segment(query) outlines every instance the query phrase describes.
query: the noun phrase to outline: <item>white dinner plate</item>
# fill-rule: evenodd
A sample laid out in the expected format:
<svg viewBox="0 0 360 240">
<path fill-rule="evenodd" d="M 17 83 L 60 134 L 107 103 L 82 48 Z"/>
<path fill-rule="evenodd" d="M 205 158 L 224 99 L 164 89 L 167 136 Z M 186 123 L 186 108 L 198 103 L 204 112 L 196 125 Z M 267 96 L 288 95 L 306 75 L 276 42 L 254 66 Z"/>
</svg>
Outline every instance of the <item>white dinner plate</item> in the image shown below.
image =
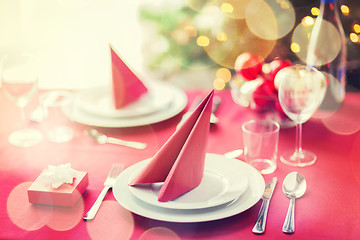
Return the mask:
<svg viewBox="0 0 360 240">
<path fill-rule="evenodd" d="M 254 206 L 260 199 L 263 194 L 265 187 L 264 179 L 258 171 L 248 164 L 240 160 L 233 159 L 229 159 L 221 155 L 207 153 L 207 158 L 217 159 L 219 161 L 228 161 L 231 166 L 240 166 L 247 175 L 248 181 L 248 186 L 244 193 L 238 198 L 226 204 L 221 205 L 209 208 L 197 209 L 173 209 L 158 207 L 147 203 L 139 199 L 131 193 L 128 184 L 130 178 L 137 169 L 137 164 L 132 165 L 123 171 L 116 180 L 113 189 L 113 193 L 116 200 L 125 208 L 134 213 L 147 218 L 170 222 L 204 222 L 226 218 L 240 213 Z"/>
<path fill-rule="evenodd" d="M 131 192 L 137 197 L 147 203 L 160 207 L 175 209 L 198 209 L 212 207 L 227 203 L 240 196 L 244 193 L 248 185 L 248 181 L 246 173 L 241 165 L 235 165 L 228 161 L 220 161 L 212 155 L 207 155 L 204 168 L 204 175 L 199 186 L 188 192 L 170 201 L 164 202 L 158 202 L 158 194 L 163 183 L 142 184 L 133 186 L 129 186 Z M 136 164 L 137 168 L 132 175 L 129 182 L 145 167 L 150 160 L 150 159 Z"/>
<path fill-rule="evenodd" d="M 103 86 L 84 90 L 78 93 L 76 97 L 75 106 L 80 110 L 86 113 L 102 117 L 111 118 L 119 118 L 138 117 L 143 115 L 150 114 L 163 109 L 169 106 L 173 100 L 173 96 L 171 91 L 168 91 L 168 86 L 160 82 L 153 82 L 148 88 L 148 93 L 145 94 L 136 101 L 117 110 L 114 105 L 111 86 Z"/>
<path fill-rule="evenodd" d="M 175 86 L 168 83 L 162 83 L 164 88 L 172 95 L 172 100 L 170 104 L 163 109 L 147 114 L 140 116 L 121 118 L 107 117 L 99 116 L 85 112 L 75 105 L 74 105 L 72 110 L 69 108 L 62 109 L 68 118 L 72 119 L 73 121 L 87 125 L 101 127 L 111 127 L 115 128 L 132 127 L 142 126 L 146 125 L 160 122 L 168 119 L 180 113 L 185 107 L 187 103 L 187 97 L 183 90 Z"/>
</svg>

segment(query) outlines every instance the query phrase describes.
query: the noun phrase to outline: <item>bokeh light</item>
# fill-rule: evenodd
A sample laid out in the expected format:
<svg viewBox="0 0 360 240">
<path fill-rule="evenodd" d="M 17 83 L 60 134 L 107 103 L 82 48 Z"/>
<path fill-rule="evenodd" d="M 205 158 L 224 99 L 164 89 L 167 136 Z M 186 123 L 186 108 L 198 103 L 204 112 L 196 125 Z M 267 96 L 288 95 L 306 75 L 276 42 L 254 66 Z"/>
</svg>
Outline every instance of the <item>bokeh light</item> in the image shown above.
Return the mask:
<svg viewBox="0 0 360 240">
<path fill-rule="evenodd" d="M 47 226 L 55 230 L 60 231 L 64 231 L 69 230 L 73 228 L 81 221 L 82 221 L 82 217 L 84 213 L 84 202 L 82 198 L 80 198 L 78 202 L 72 207 L 55 207 L 53 208 L 53 212 L 51 216 L 51 218 L 47 224 Z"/>
<path fill-rule="evenodd" d="M 344 16 L 348 16 L 350 12 L 350 11 L 349 7 L 345 5 L 341 5 L 340 10 L 341 8 L 341 11 Z"/>
<path fill-rule="evenodd" d="M 309 51 L 307 60 L 311 65 L 316 66 L 321 66 L 330 62 L 338 55 L 341 48 L 341 38 L 340 33 L 333 24 L 325 20 L 323 20 L 320 25 L 315 24 L 313 29 L 315 29 L 313 34 L 317 35 L 310 38 L 315 42 L 309 42 Z"/>
<path fill-rule="evenodd" d="M 101 206 L 95 218 L 91 221 L 86 221 L 86 226 L 89 234 L 92 240 L 109 240 L 128 239 L 132 236 L 134 229 L 134 220 L 132 214 L 127 210 L 121 206 L 118 202 L 114 201 L 104 201 Z M 111 224 L 108 223 L 111 222 Z"/>
<path fill-rule="evenodd" d="M 301 60 L 305 62 L 306 61 L 308 46 L 310 38 L 311 33 L 313 28 L 313 25 L 308 25 L 300 22 L 294 30 L 292 37 L 291 49 L 299 58 Z"/>
<path fill-rule="evenodd" d="M 320 12 L 319 8 L 315 7 L 312 7 L 311 10 L 311 14 L 314 16 L 318 16 Z"/>
<path fill-rule="evenodd" d="M 253 0 L 214 0 L 211 4 L 211 5 L 218 6 L 224 14 L 227 17 L 231 19 L 244 19 L 246 14 L 246 10 L 248 6 L 248 4 Z"/>
<path fill-rule="evenodd" d="M 223 90 L 225 88 L 226 84 L 224 80 L 220 78 L 216 78 L 213 82 L 213 86 L 215 90 Z"/>
<path fill-rule="evenodd" d="M 15 187 L 11 192 L 7 200 L 7 211 L 10 218 L 13 223 L 20 228 L 29 231 L 37 230 L 47 225 L 48 227 L 57 231 L 65 231 L 73 228 L 81 221 L 84 210 L 84 203 L 82 198 L 72 207 L 61 207 L 46 205 L 40 205 L 29 203 L 27 190 L 33 182 L 24 182 Z M 22 209 L 18 209 L 20 205 Z"/>
<path fill-rule="evenodd" d="M 257 36 L 264 39 L 278 39 L 278 26 L 275 14 L 267 3 L 262 0 L 254 0 L 250 2 L 246 11 L 246 21 L 250 30 Z"/>
<path fill-rule="evenodd" d="M 12 222 L 18 227 L 24 230 L 28 231 L 32 231 L 37 230 L 45 226 L 51 217 L 52 213 L 53 207 L 47 206 L 36 205 L 29 203 L 28 199 L 27 190 L 32 183 L 30 182 L 25 182 L 16 186 L 10 193 L 7 200 L 7 211 L 8 215 Z"/>
<path fill-rule="evenodd" d="M 292 39 L 292 43 L 296 43 L 299 47 L 295 53 L 303 62 L 307 62 L 314 66 L 321 66 L 330 62 L 337 56 L 341 48 L 341 37 L 339 32 L 334 25 L 327 21 L 326 20 L 322 21 L 321 25 L 312 25 L 312 21 L 306 20 L 307 18 L 306 16 L 303 21 L 296 27 L 293 33 Z M 311 44 L 313 50 L 308 51 Z M 313 30 L 316 26 L 317 30 L 313 32 Z M 313 39 L 314 42 L 310 42 L 310 38 Z M 316 34 L 316 36 L 311 36 L 312 34 Z"/>
<path fill-rule="evenodd" d="M 232 13 L 234 10 L 234 8 L 232 4 L 228 3 L 224 3 L 222 4 L 221 5 L 221 11 L 224 13 Z"/>
<path fill-rule="evenodd" d="M 354 29 L 355 33 L 360 33 L 360 25 L 356 23 L 353 25 L 353 31 Z"/>
<path fill-rule="evenodd" d="M 258 37 L 270 40 L 274 40 L 280 38 L 284 36 L 290 32 L 294 26 L 295 22 L 295 12 L 293 7 L 291 3 L 287 0 L 275 1 L 253 0 L 248 5 L 246 12 L 246 20 L 249 27 L 252 32 Z"/>
<path fill-rule="evenodd" d="M 156 228 L 152 228 L 144 232 L 139 239 L 140 240 L 180 240 L 180 237 L 173 231 L 167 228 L 163 227 L 154 227 Z"/>
<path fill-rule="evenodd" d="M 359 42 L 359 36 L 358 35 L 354 33 L 350 33 L 349 37 L 351 41 L 355 43 Z"/>
<path fill-rule="evenodd" d="M 314 24 L 314 18 L 310 17 L 311 16 L 307 16 L 302 19 L 302 24 L 309 25 L 310 25 L 310 26 Z"/>
<path fill-rule="evenodd" d="M 300 52 L 300 48 L 301 49 L 298 43 L 292 42 L 290 47 L 293 52 L 296 53 Z"/>
<path fill-rule="evenodd" d="M 330 114 L 323 113 L 320 116 L 324 125 L 331 131 L 337 134 L 342 135 L 349 135 L 355 133 L 360 130 L 360 103 L 353 100 L 349 98 L 347 101 L 342 104 L 338 111 L 329 113 Z"/>
<path fill-rule="evenodd" d="M 227 37 L 227 41 L 220 41 L 216 39 L 216 37 L 212 36 L 210 32 L 203 32 L 200 34 L 208 36 L 210 40 L 209 45 L 204 47 L 204 49 L 208 55 L 213 61 L 221 66 L 231 69 L 234 69 L 234 65 L 236 60 L 239 55 L 245 52 L 251 52 L 264 58 L 271 52 L 275 45 L 276 41 L 272 40 L 268 40 L 262 39 L 254 35 L 249 29 L 245 21 L 246 20 L 240 20 L 226 19 L 224 23 L 223 22 L 222 32 L 226 33 Z"/>
<path fill-rule="evenodd" d="M 208 37 L 204 36 L 199 36 L 197 39 L 197 44 L 202 47 L 205 47 L 209 45 L 210 43 L 210 41 Z"/>
<path fill-rule="evenodd" d="M 222 80 L 225 82 L 229 82 L 231 79 L 232 75 L 230 70 L 226 68 L 219 68 L 216 72 L 216 78 L 224 79 Z"/>
</svg>

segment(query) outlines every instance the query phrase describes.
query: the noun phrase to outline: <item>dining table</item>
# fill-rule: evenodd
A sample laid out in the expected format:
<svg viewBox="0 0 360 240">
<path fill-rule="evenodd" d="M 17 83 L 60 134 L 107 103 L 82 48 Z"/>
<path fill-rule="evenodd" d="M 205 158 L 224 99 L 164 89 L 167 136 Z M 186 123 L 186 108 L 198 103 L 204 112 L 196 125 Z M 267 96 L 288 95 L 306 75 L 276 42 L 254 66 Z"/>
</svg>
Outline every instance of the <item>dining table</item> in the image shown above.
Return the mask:
<svg viewBox="0 0 360 240">
<path fill-rule="evenodd" d="M 360 92 L 347 92 L 343 104 L 336 112 L 325 117 L 313 117 L 303 125 L 303 147 L 314 152 L 318 158 L 313 165 L 305 167 L 294 167 L 286 165 L 279 159 L 284 151 L 295 148 L 295 126 L 281 127 L 279 137 L 277 167 L 273 174 L 261 175 L 266 184 L 275 176 L 278 180 L 269 205 L 265 233 L 256 235 L 252 231 L 262 202 L 261 198 L 246 210 L 223 217 L 206 221 L 183 222 L 179 221 L 163 221 L 131 212 L 119 203 L 110 189 L 95 217 L 92 221 L 84 221 L 82 217 L 91 207 L 100 193 L 111 166 L 115 163 L 120 163 L 126 169 L 139 162 L 153 157 L 174 132 L 183 115 L 189 108 L 194 99 L 199 96 L 204 97 L 209 91 L 205 89 L 184 89 L 187 99 L 186 107 L 178 114 L 168 119 L 155 123 L 132 127 L 112 127 L 90 126 L 75 121 L 70 124 L 75 133 L 73 139 L 67 142 L 55 143 L 48 140 L 45 135 L 39 144 L 29 147 L 19 147 L 11 145 L 8 141 L 9 134 L 23 125 L 18 108 L 0 90 L 0 239 L 88 239 L 97 240 L 120 239 L 171 239 L 217 239 L 222 240 L 245 239 L 313 239 L 320 240 L 359 239 L 360 233 Z M 40 173 L 50 165 L 70 163 L 73 169 L 88 172 L 89 186 L 73 207 L 62 207 L 29 203 L 27 190 Z M 233 101 L 230 89 L 214 91 L 222 101 L 216 112 L 219 122 L 210 125 L 206 152 L 221 155 L 234 150 L 243 148 L 242 123 L 258 117 L 258 113 L 238 105 Z M 282 233 L 282 228 L 289 205 L 289 198 L 285 196 L 282 190 L 282 184 L 286 175 L 296 170 L 306 178 L 307 188 L 305 194 L 296 200 L 295 211 L 295 232 L 291 234 Z M 146 149 L 137 149 L 108 143 L 99 144 L 83 132 L 89 128 L 95 128 L 109 136 L 131 141 L 143 142 L 147 144 Z M 45 132 L 45 123 L 28 121 L 26 124 Z M 37 107 L 36 96 L 26 108 L 27 115 Z M 240 155 L 235 161 L 244 161 L 244 156 Z"/>
</svg>

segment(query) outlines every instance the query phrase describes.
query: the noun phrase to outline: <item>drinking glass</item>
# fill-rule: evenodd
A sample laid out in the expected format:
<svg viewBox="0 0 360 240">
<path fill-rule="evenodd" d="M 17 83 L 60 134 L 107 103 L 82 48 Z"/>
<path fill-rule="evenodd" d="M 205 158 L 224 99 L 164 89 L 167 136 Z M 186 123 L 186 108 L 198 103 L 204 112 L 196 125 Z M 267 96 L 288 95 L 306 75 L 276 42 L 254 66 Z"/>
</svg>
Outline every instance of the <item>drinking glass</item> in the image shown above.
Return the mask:
<svg viewBox="0 0 360 240">
<path fill-rule="evenodd" d="M 24 109 L 34 95 L 37 91 L 37 85 L 38 79 L 35 56 L 25 53 L 15 53 L 8 55 L 3 59 L 1 73 L 1 82 L 2 88 L 6 96 L 16 104 L 20 108 L 21 114 L 21 120 L 25 123 L 26 118 Z M 8 141 L 12 144 L 17 146 L 26 147 L 32 146 L 38 143 L 42 140 L 42 135 L 40 131 L 32 128 L 24 127 L 25 128 L 12 132 L 9 136 Z"/>
<path fill-rule="evenodd" d="M 245 122 L 242 126 L 243 134 L 244 154 L 246 162 L 250 164 L 262 174 L 268 174 L 272 173 L 276 170 L 277 166 L 277 157 L 278 145 L 279 131 L 280 127 L 278 123 L 272 120 L 261 119 L 259 120 L 252 120 Z"/>
<path fill-rule="evenodd" d="M 316 160 L 316 155 L 312 152 L 302 149 L 302 124 L 308 120 L 319 106 L 324 97 L 326 89 L 326 80 L 325 76 L 314 68 L 298 64 L 282 69 L 277 73 L 275 81 L 279 83 L 278 95 L 280 104 L 286 115 L 296 123 L 296 146 L 295 151 L 289 151 L 284 153 L 280 158 L 281 161 L 288 165 L 295 166 L 305 166 L 312 165 Z"/>
<path fill-rule="evenodd" d="M 45 120 L 45 125 L 47 129 L 47 136 L 50 141 L 59 143 L 64 142 L 70 141 L 74 136 L 74 132 L 71 126 L 71 118 L 73 98 L 72 93 L 67 91 L 51 91 L 41 94 L 39 98 L 39 102 L 40 102 Z M 63 112 L 64 108 L 69 110 L 70 113 L 68 114 L 69 118 L 67 118 Z"/>
</svg>

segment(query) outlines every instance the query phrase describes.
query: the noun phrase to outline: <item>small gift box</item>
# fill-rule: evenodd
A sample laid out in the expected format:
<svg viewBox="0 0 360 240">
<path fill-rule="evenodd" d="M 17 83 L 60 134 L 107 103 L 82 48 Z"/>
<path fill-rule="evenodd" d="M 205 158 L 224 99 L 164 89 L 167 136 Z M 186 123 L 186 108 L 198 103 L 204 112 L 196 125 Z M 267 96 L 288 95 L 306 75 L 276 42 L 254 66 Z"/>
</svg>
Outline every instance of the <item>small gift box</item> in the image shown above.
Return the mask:
<svg viewBox="0 0 360 240">
<path fill-rule="evenodd" d="M 28 189 L 28 197 L 30 203 L 69 207 L 73 207 L 86 189 L 88 185 L 88 174 L 87 172 L 72 170 L 70 164 L 64 164 L 66 165 L 54 166 L 49 166 L 49 168 L 44 170 Z"/>
</svg>

